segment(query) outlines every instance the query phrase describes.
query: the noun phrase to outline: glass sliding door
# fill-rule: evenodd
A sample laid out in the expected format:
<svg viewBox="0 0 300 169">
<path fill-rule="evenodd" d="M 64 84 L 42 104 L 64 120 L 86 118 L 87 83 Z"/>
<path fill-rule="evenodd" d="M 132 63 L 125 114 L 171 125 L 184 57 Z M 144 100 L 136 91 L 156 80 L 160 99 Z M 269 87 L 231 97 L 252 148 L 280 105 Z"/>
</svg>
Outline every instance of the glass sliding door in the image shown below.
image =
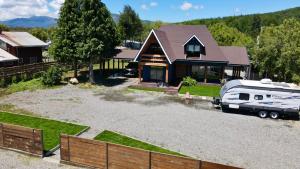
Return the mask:
<svg viewBox="0 0 300 169">
<path fill-rule="evenodd" d="M 164 79 L 164 68 L 160 67 L 151 67 L 150 72 L 150 79 L 153 81 L 160 81 L 158 82 L 162 81 L 166 81 Z"/>
</svg>

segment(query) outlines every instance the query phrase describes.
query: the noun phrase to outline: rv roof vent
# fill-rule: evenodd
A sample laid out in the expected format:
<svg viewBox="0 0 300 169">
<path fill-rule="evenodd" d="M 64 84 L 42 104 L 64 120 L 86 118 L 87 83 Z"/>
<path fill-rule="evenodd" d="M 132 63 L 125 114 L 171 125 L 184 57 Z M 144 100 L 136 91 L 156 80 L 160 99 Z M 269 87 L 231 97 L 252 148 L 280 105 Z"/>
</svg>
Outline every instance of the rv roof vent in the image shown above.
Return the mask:
<svg viewBox="0 0 300 169">
<path fill-rule="evenodd" d="M 270 79 L 262 79 L 261 82 L 263 84 L 271 84 L 272 82 L 272 80 Z"/>
</svg>

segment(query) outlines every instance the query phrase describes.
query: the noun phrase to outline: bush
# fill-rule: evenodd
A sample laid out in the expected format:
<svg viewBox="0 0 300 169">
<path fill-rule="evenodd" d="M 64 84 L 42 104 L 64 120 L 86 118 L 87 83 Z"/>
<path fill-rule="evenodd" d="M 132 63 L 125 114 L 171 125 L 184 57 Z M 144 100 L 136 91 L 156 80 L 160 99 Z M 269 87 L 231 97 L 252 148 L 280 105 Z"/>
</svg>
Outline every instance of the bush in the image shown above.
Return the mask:
<svg viewBox="0 0 300 169">
<path fill-rule="evenodd" d="M 47 71 L 42 74 L 42 80 L 43 84 L 48 86 L 52 86 L 60 84 L 62 75 L 63 75 L 63 73 L 61 69 L 62 68 L 60 68 L 56 66 L 51 66 Z"/>
<path fill-rule="evenodd" d="M 29 80 L 29 78 L 27 74 L 25 73 L 21 75 L 22 82 L 23 80 L 24 82 Z"/>
<path fill-rule="evenodd" d="M 13 76 L 11 80 L 11 83 L 18 83 L 18 79 L 17 76 Z"/>
<path fill-rule="evenodd" d="M 38 73 L 34 73 L 33 75 L 33 79 L 37 79 L 43 76 L 41 75 L 44 74 L 40 72 Z"/>
<path fill-rule="evenodd" d="M 197 81 L 194 79 L 188 76 L 188 77 L 183 78 L 183 86 L 196 86 L 197 85 Z"/>
<path fill-rule="evenodd" d="M 0 81 L 0 87 L 3 88 L 7 86 L 7 83 L 5 79 L 3 78 L 1 78 Z"/>
</svg>

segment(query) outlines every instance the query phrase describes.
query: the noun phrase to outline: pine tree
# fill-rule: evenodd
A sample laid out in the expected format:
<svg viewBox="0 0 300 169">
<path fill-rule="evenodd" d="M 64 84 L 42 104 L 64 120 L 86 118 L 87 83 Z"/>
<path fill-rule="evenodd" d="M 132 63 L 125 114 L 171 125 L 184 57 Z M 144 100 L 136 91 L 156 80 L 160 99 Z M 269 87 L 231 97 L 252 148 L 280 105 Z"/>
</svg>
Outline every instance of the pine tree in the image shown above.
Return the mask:
<svg viewBox="0 0 300 169">
<path fill-rule="evenodd" d="M 119 30 L 122 36 L 122 40 L 136 40 L 140 38 L 143 30 L 142 20 L 141 22 L 141 20 L 136 12 L 128 5 L 127 4 L 124 8 L 124 9 L 120 16 L 119 25 Z"/>
<path fill-rule="evenodd" d="M 89 63 L 89 80 L 91 83 L 95 83 L 93 67 L 93 63 L 98 56 L 103 56 L 104 52 L 109 49 L 108 48 L 105 43 L 108 42 L 106 38 L 106 34 L 108 30 L 104 28 L 106 28 L 107 21 L 111 16 L 107 14 L 107 10 L 105 6 L 101 1 L 97 0 L 82 0 L 81 11 L 82 12 L 81 19 L 81 23 L 80 27 L 82 34 L 82 41 L 80 45 L 80 50 L 81 54 L 85 57 L 85 61 Z"/>
<path fill-rule="evenodd" d="M 77 48 L 81 40 L 80 37 L 79 23 L 81 15 L 80 8 L 80 0 L 65 0 L 65 1 L 60 10 L 60 16 L 58 20 L 58 24 L 57 27 L 54 32 L 52 39 L 52 44 L 50 48 L 50 54 L 53 55 L 56 60 L 61 63 L 72 64 L 73 66 L 74 73 L 74 77 L 77 77 L 77 71 L 78 63 L 81 59 L 81 56 L 78 51 Z"/>
</svg>

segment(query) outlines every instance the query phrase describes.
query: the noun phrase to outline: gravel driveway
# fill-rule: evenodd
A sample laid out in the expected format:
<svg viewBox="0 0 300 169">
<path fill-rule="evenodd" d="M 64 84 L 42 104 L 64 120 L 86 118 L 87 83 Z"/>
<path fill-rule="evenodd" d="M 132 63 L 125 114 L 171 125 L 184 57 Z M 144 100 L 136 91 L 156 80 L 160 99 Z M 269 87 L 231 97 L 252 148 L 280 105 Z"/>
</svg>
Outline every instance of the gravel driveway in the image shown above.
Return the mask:
<svg viewBox="0 0 300 169">
<path fill-rule="evenodd" d="M 0 104 L 13 104 L 21 108 L 34 112 L 38 115 L 56 119 L 79 123 L 91 126 L 91 130 L 84 136 L 92 138 L 105 129 L 116 131 L 158 145 L 168 148 L 199 159 L 253 169 L 261 168 L 266 169 L 295 169 L 300 167 L 300 122 L 296 121 L 261 119 L 257 117 L 233 114 L 226 114 L 211 108 L 207 102 L 196 101 L 190 105 L 186 105 L 182 100 L 160 93 L 129 92 L 120 88 L 109 88 L 83 89 L 69 85 L 58 89 L 16 93 L 0 100 Z M 7 154 L 0 151 L 0 158 Z M 0 159 L 2 163 L 7 163 Z"/>
</svg>

